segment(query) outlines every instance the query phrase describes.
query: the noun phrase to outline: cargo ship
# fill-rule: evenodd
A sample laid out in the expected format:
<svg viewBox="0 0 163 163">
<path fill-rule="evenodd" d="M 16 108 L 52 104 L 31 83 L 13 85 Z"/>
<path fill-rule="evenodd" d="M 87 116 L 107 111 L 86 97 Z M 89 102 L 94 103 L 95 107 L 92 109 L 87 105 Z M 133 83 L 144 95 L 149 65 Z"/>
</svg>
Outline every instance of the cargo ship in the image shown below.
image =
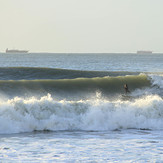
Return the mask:
<svg viewBox="0 0 163 163">
<path fill-rule="evenodd" d="M 141 50 L 143 51 L 137 51 L 137 54 L 152 54 L 152 51 L 145 51 Z"/>
<path fill-rule="evenodd" d="M 9 50 L 7 47 L 6 52 L 7 53 L 28 53 L 28 50 L 23 50 L 13 49 Z"/>
</svg>

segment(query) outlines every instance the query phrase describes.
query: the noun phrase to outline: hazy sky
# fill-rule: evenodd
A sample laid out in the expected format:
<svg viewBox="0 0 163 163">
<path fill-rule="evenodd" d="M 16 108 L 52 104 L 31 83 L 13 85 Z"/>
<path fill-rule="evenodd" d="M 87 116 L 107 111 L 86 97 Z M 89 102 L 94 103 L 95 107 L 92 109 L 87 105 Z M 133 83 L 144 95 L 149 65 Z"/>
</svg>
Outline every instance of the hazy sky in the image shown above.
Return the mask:
<svg viewBox="0 0 163 163">
<path fill-rule="evenodd" d="M 26 49 L 32 52 L 134 52 L 138 50 L 152 50 L 155 52 L 163 52 L 163 0 L 0 0 L 0 52 L 5 51 L 6 48 L 12 49 L 10 48 Z"/>
</svg>

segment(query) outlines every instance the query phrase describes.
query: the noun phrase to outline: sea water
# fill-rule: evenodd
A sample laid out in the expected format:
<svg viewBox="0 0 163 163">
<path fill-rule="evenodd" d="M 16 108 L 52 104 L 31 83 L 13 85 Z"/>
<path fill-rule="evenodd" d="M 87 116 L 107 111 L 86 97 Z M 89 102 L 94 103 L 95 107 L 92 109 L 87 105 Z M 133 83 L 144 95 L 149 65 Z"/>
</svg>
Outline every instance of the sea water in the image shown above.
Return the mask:
<svg viewBox="0 0 163 163">
<path fill-rule="evenodd" d="M 0 68 L 0 148 L 0 161 L 3 162 L 100 162 L 163 162 L 163 62 L 163 54 L 140 54 L 57 54 L 46 53 L 12 54 L 7 54 L 1 53 Z M 122 86 L 127 83 L 129 87 L 130 93 L 126 95 Z"/>
</svg>

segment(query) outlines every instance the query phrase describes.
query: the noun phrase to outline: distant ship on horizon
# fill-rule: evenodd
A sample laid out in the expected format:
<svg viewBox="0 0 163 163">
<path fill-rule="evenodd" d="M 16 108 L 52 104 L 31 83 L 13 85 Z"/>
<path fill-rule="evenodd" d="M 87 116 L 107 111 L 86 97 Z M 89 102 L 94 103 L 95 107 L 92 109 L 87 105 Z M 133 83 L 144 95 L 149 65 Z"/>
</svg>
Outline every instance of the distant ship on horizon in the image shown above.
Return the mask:
<svg viewBox="0 0 163 163">
<path fill-rule="evenodd" d="M 28 50 L 23 50 L 13 49 L 9 50 L 7 47 L 6 52 L 7 53 L 28 53 Z"/>
<path fill-rule="evenodd" d="M 138 53 L 136 54 L 152 54 L 152 51 L 148 51 L 141 50 L 136 52 Z"/>
</svg>

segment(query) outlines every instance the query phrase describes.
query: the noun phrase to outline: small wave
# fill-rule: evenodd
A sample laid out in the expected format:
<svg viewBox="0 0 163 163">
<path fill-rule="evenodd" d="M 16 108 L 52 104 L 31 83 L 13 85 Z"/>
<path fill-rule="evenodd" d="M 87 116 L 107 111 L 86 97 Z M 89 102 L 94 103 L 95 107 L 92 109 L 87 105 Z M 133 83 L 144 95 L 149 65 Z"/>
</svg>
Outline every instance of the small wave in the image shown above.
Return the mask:
<svg viewBox="0 0 163 163">
<path fill-rule="evenodd" d="M 132 128 L 139 129 L 143 128 L 156 130 L 154 129 L 163 130 L 163 100 L 160 96 L 156 95 L 151 95 L 142 97 L 137 99 L 133 101 L 123 101 L 119 99 L 114 101 L 103 99 L 98 96 L 98 98 L 84 100 L 74 101 L 61 100 L 59 101 L 53 98 L 49 94 L 40 98 L 32 97 L 27 99 L 16 97 L 12 99 L 5 101 L 1 99 L 0 106 L 0 134 L 12 133 L 31 132 L 37 130 L 41 131 L 48 130 L 52 131 L 65 130 L 88 130 L 99 131 L 106 130 L 127 129 Z"/>
<path fill-rule="evenodd" d="M 92 78 L 96 77 L 113 76 L 118 76 L 133 75 L 137 75 L 140 73 L 138 72 L 131 72 L 119 71 L 115 72 L 109 71 L 86 71 L 76 70 L 64 69 L 48 68 L 30 67 L 8 67 L 2 68 L 1 66 L 0 71 L 0 80 L 26 80 L 45 79 L 66 79 L 85 78 Z"/>
</svg>

